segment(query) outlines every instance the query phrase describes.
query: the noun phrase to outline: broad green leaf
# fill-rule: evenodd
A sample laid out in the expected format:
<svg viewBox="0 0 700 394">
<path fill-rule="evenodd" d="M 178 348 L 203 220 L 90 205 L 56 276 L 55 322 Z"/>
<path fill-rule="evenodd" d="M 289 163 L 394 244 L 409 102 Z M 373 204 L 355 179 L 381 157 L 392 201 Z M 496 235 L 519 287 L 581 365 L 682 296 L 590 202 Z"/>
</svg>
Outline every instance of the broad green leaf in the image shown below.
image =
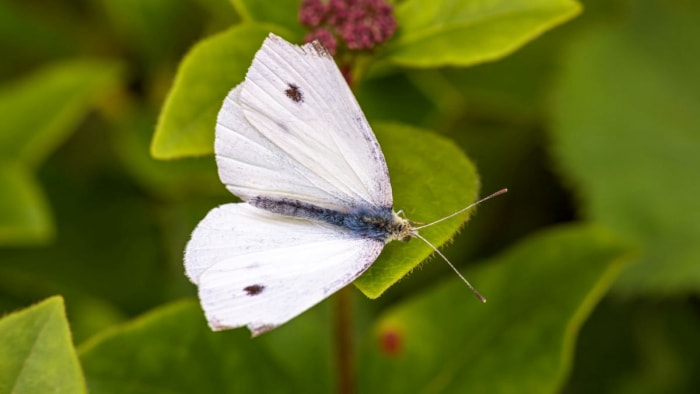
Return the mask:
<svg viewBox="0 0 700 394">
<path fill-rule="evenodd" d="M 326 322 L 314 321 L 319 308 L 285 326 L 283 330 L 276 330 L 259 338 L 252 339 L 248 331 L 243 329 L 221 332 L 212 332 L 207 325 L 199 305 L 193 301 L 181 301 L 158 309 L 129 323 L 99 335 L 80 347 L 80 354 L 90 391 L 97 393 L 230 393 L 237 392 L 248 393 L 329 392 L 329 355 L 325 352 L 329 345 Z M 301 381 L 305 386 L 297 386 Z"/>
<path fill-rule="evenodd" d="M 295 36 L 301 36 L 303 29 L 298 19 L 300 0 L 277 0 L 273 2 L 267 2 L 252 0 L 230 0 L 236 10 L 244 21 L 266 23 L 272 23 L 276 25 L 282 26 L 290 31 L 294 32 Z"/>
<path fill-rule="evenodd" d="M 697 6 L 677 7 L 665 2 L 640 1 L 625 25 L 591 29 L 571 45 L 565 59 L 563 74 L 555 91 L 554 108 L 553 146 L 563 174 L 584 202 L 584 213 L 588 218 L 604 224 L 639 245 L 643 252 L 638 263 L 633 265 L 621 276 L 615 289 L 630 294 L 649 293 L 668 294 L 700 290 L 700 243 L 696 241 L 700 230 L 700 212 L 697 208 L 697 197 L 700 193 L 700 131 L 700 40 L 700 25 L 695 17 L 700 11 Z"/>
<path fill-rule="evenodd" d="M 386 123 L 375 125 L 374 129 L 385 156 L 391 177 L 395 210 L 403 210 L 406 217 L 415 222 L 428 223 L 446 216 L 468 205 L 476 199 L 479 182 L 473 165 L 458 147 L 450 141 L 433 133 L 403 125 Z M 406 243 L 392 242 L 387 245 L 378 259 L 363 275 L 354 282 L 358 288 L 370 298 L 377 298 L 389 287 L 404 276 L 432 253 L 432 249 L 417 238 Z M 440 224 L 421 230 L 420 234 L 437 247 L 447 242 L 467 219 L 471 212 L 467 212 Z"/>
<path fill-rule="evenodd" d="M 82 371 L 72 343 L 69 326 L 65 316 L 64 306 L 62 297 L 52 297 L 36 305 L 4 317 L 0 322 L 0 392 L 7 393 L 86 393 L 86 387 Z"/>
<path fill-rule="evenodd" d="M 456 277 L 430 291 L 400 304 L 381 317 L 364 343 L 363 357 L 360 361 L 360 392 L 404 393 L 408 392 L 493 393 L 555 393 L 562 384 L 570 369 L 574 342 L 580 326 L 616 277 L 627 250 L 612 234 L 597 227 L 575 225 L 555 228 L 532 237 L 467 276 L 490 301 L 485 304 L 478 303 Z"/>
<path fill-rule="evenodd" d="M 50 213 L 43 195 L 33 176 L 29 174 L 26 168 L 20 164 L 4 163 L 0 162 L 0 206 L 0 245 L 15 245 L 28 243 L 45 242 L 53 235 L 53 226 Z"/>
<path fill-rule="evenodd" d="M 574 0 L 482 0 L 450 1 L 444 0 L 427 2 L 419 0 L 408 0 L 397 6 L 395 11 L 399 29 L 394 40 L 387 46 L 385 56 L 391 62 L 405 66 L 416 67 L 436 67 L 448 65 L 465 66 L 496 59 L 507 55 L 542 33 L 580 13 L 581 6 Z"/>
<path fill-rule="evenodd" d="M 214 132 L 217 114 L 227 93 L 236 85 L 242 81 L 254 55 L 270 31 L 279 32 L 279 28 L 257 24 L 243 24 L 208 38 L 195 45 L 182 61 L 172 87 L 161 112 L 151 146 L 151 153 L 155 158 L 168 159 L 209 154 L 213 152 Z"/>
<path fill-rule="evenodd" d="M 113 90 L 119 81 L 120 64 L 112 61 L 86 59 L 67 61 L 53 64 L 33 73 L 29 76 L 0 88 L 0 108 L 3 108 L 3 124 L 0 136 L 0 156 L 7 161 L 14 160 L 35 167 L 73 132 L 77 125 L 95 105 L 97 101 L 103 98 Z"/>
</svg>

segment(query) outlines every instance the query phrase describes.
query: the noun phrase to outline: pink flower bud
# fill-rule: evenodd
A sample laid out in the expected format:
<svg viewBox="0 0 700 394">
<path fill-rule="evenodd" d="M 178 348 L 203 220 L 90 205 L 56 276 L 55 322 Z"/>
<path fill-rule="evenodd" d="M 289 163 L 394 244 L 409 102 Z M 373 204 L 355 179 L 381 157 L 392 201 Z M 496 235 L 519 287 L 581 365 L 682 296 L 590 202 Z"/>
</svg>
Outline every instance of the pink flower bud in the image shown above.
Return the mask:
<svg viewBox="0 0 700 394">
<path fill-rule="evenodd" d="M 337 40 L 329 30 L 325 28 L 319 28 L 306 35 L 304 41 L 308 43 L 317 40 L 321 43 L 332 56 L 336 55 L 337 47 Z"/>
</svg>

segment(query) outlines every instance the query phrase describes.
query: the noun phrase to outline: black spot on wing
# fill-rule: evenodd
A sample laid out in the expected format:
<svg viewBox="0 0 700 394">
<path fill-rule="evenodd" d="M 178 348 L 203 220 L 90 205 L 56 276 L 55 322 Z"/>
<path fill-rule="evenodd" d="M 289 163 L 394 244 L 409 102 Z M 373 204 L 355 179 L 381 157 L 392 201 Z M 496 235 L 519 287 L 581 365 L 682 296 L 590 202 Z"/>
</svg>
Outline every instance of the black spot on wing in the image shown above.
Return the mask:
<svg viewBox="0 0 700 394">
<path fill-rule="evenodd" d="M 293 101 L 297 103 L 300 103 L 304 101 L 304 98 L 302 93 L 300 89 L 297 85 L 292 83 L 288 83 L 288 89 L 285 90 L 285 94 Z"/>
<path fill-rule="evenodd" d="M 252 285 L 248 286 L 243 289 L 249 297 L 250 296 L 254 296 L 259 294 L 262 293 L 265 288 L 265 286 L 257 284 L 256 285 Z"/>
</svg>

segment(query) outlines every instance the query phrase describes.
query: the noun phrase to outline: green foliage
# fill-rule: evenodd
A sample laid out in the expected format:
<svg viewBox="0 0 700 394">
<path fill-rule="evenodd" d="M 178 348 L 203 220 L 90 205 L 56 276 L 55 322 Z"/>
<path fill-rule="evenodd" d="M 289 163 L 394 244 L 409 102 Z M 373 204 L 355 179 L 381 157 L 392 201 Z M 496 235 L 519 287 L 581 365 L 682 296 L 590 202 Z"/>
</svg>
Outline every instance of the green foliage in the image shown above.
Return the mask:
<svg viewBox="0 0 700 394">
<path fill-rule="evenodd" d="M 94 60 L 77 60 L 54 64 L 31 75 L 22 80 L 5 85 L 0 93 L 0 106 L 4 109 L 3 122 L 3 132 L 0 136 L 0 152 L 4 160 L 20 162 L 33 168 L 40 164 L 52 150 L 62 143 L 75 128 L 77 124 L 118 81 L 118 63 Z"/>
<path fill-rule="evenodd" d="M 86 393 L 86 388 L 79 360 L 73 347 L 67 320 L 65 314 L 63 299 L 59 297 L 53 297 L 41 303 L 4 317 L 0 321 L 0 358 L 0 392 L 23 393 Z"/>
<path fill-rule="evenodd" d="M 119 63 L 85 59 L 57 63 L 36 72 L 24 79 L 7 84 L 0 89 L 0 106 L 3 110 L 3 131 L 0 135 L 0 188 L 5 191 L 0 197 L 0 244 L 22 244 L 48 241 L 53 232 L 51 218 L 42 194 L 31 173 L 47 156 L 73 132 L 76 126 L 96 104 L 112 91 L 119 80 Z"/>
<path fill-rule="evenodd" d="M 581 324 L 615 277 L 626 249 L 607 232 L 592 227 L 573 226 L 554 229 L 524 242 L 470 274 L 494 302 L 484 305 L 468 297 L 462 283 L 452 278 L 401 303 L 380 316 L 363 337 L 358 363 L 361 392 L 447 391 L 452 392 L 509 392 L 508 388 L 517 385 L 523 392 L 540 393 L 554 392 L 567 373 L 574 337 Z M 109 331 L 82 346 L 80 351 L 90 391 L 106 393 L 251 391 L 323 393 L 333 390 L 328 378 L 331 355 L 324 349 L 331 344 L 327 302 L 286 325 L 252 341 L 245 330 L 213 334 L 204 324 L 200 308 L 195 302 L 178 302 L 155 311 L 124 326 Z M 384 343 L 389 334 L 398 334 L 399 346 L 389 353 Z M 306 376 L 305 371 L 324 371 L 317 376 Z M 463 300 L 456 312 L 454 300 Z"/>
<path fill-rule="evenodd" d="M 0 392 L 188 393 L 225 392 L 334 392 L 343 384 L 360 392 L 679 393 L 696 391 L 700 350 L 694 338 L 700 326 L 696 298 L 700 282 L 696 196 L 700 195 L 697 158 L 700 100 L 698 6 L 688 1 L 587 0 L 584 9 L 574 0 L 516 0 L 396 1 L 397 32 L 385 45 L 344 60 L 357 67 L 353 87 L 387 157 L 396 208 L 413 221 L 427 223 L 467 205 L 480 196 L 508 186 L 510 193 L 423 231 L 489 300 L 481 305 L 441 259 L 419 240 L 389 243 L 378 260 L 352 286 L 277 329 L 253 339 L 245 329 L 213 333 L 207 326 L 193 286 L 183 275 L 182 251 L 194 227 L 211 208 L 235 199 L 219 182 L 212 154 L 215 119 L 225 94 L 243 79 L 255 52 L 270 31 L 298 43 L 308 31 L 298 22 L 299 0 L 264 2 L 248 0 L 94 0 L 0 2 L 0 47 L 11 56 L 0 65 L 0 191 L 0 358 Z"/>
<path fill-rule="evenodd" d="M 584 203 L 583 209 L 586 217 L 606 225 L 636 242 L 643 252 L 638 262 L 623 274 L 615 289 L 625 293 L 649 293 L 674 294 L 700 290 L 700 244 L 694 241 L 700 233 L 700 216 L 696 196 L 700 195 L 700 158 L 697 153 L 700 142 L 700 76 L 700 44 L 697 40 L 686 45 L 668 45 L 679 36 L 700 37 L 700 28 L 695 17 L 700 8 L 694 7 L 695 13 L 681 7 L 665 7 L 645 1 L 624 24 L 588 30 L 566 52 L 564 67 L 554 99 L 555 126 L 551 129 L 555 142 L 555 152 L 565 173 Z"/>
<path fill-rule="evenodd" d="M 545 31 L 571 18 L 580 12 L 580 6 L 575 0 L 475 0 L 458 2 L 444 0 L 427 2 L 419 0 L 408 0 L 397 6 L 396 15 L 401 31 L 389 47 L 386 55 L 390 61 L 400 65 L 416 67 L 436 67 L 448 65 L 466 66 L 503 57 Z"/>
</svg>

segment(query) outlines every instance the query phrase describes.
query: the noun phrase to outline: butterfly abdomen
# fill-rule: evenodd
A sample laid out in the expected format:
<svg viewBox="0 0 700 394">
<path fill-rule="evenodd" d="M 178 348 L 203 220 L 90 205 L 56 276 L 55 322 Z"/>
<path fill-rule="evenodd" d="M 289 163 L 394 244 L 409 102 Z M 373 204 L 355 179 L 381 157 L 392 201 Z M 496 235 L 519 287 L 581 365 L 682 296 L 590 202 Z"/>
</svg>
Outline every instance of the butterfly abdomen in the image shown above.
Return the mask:
<svg viewBox="0 0 700 394">
<path fill-rule="evenodd" d="M 403 239 L 407 237 L 406 230 L 411 227 L 407 220 L 401 218 L 394 214 L 391 208 L 384 208 L 368 206 L 353 209 L 349 212 L 342 212 L 293 199 L 264 197 L 258 196 L 248 201 L 252 206 L 283 215 L 325 222 L 342 228 L 353 235 L 364 238 L 368 238 L 387 242 L 393 239 Z"/>
</svg>

